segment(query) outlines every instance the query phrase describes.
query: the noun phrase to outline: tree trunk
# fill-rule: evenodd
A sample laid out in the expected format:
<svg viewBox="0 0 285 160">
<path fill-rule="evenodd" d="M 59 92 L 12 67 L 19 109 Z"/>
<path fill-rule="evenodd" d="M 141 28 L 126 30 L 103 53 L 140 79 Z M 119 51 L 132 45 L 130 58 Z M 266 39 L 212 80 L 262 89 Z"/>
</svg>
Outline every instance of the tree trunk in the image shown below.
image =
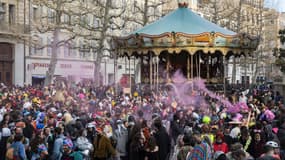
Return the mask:
<svg viewBox="0 0 285 160">
<path fill-rule="evenodd" d="M 58 28 L 56 28 L 53 33 L 53 40 L 51 46 L 52 44 L 52 53 L 49 66 L 48 69 L 47 73 L 46 71 L 46 76 L 44 85 L 47 86 L 47 85 L 51 84 L 52 81 L 54 76 L 56 66 L 57 62 L 58 47 L 57 44 L 59 40 L 58 37 L 59 39 L 59 35 L 60 29 Z"/>
<path fill-rule="evenodd" d="M 104 43 L 106 39 L 106 34 L 108 27 L 110 17 L 109 16 L 109 12 L 111 5 L 111 0 L 106 0 L 106 2 L 104 8 L 104 13 L 102 31 L 100 33 L 99 44 L 98 48 L 98 52 L 94 54 L 96 54 L 98 55 L 93 57 L 97 57 L 97 58 L 94 63 L 95 67 L 94 68 L 94 77 L 95 85 L 98 86 L 100 85 L 101 77 L 100 73 L 101 67 L 101 63 L 103 56 L 104 47 Z"/>
</svg>

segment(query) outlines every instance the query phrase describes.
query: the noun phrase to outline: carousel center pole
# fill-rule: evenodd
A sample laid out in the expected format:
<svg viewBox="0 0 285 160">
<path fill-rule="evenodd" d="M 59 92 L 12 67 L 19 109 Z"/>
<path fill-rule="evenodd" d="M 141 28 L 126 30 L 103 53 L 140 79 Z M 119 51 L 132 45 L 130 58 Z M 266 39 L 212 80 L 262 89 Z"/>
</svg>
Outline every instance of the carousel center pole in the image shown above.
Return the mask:
<svg viewBox="0 0 285 160">
<path fill-rule="evenodd" d="M 194 73 L 192 72 L 194 72 L 193 67 L 193 54 L 191 54 L 191 76 L 192 80 L 194 77 Z"/>
<path fill-rule="evenodd" d="M 131 97 L 132 89 L 132 83 L 131 70 L 131 57 L 129 57 L 128 61 L 129 59 L 129 81 L 130 85 L 129 83 L 130 87 L 129 85 L 130 89 L 130 95 Z"/>
<path fill-rule="evenodd" d="M 226 73 L 227 75 L 226 71 L 227 73 L 226 66 L 227 66 L 226 61 L 225 55 L 223 55 L 223 67 L 224 65 L 223 73 L 224 71 L 223 76 L 223 80 L 224 92 L 224 96 L 226 96 Z"/>
<path fill-rule="evenodd" d="M 159 58 L 157 55 L 156 60 L 156 64 L 157 66 L 156 70 L 157 68 L 156 72 L 157 78 L 156 76 L 157 80 L 157 88 L 156 89 L 158 94 L 159 84 Z"/>
</svg>

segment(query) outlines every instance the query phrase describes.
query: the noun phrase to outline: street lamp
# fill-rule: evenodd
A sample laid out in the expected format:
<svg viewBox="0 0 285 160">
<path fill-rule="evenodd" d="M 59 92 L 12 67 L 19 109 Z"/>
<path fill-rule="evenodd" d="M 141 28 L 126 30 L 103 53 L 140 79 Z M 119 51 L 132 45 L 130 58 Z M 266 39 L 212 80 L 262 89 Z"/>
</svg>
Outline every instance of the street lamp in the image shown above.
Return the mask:
<svg viewBox="0 0 285 160">
<path fill-rule="evenodd" d="M 1 0 L 0 3 L 0 20 L 3 20 L 5 14 L 5 10 L 4 10 Z"/>
</svg>

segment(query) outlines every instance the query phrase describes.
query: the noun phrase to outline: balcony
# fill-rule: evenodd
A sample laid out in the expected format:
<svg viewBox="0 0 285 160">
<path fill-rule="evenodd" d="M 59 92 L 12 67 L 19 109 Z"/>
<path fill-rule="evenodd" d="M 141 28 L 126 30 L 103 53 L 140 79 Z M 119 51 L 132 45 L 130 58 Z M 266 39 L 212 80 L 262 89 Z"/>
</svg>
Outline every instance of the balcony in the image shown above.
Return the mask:
<svg viewBox="0 0 285 160">
<path fill-rule="evenodd" d="M 2 34 L 17 35 L 26 35 L 30 33 L 30 30 L 29 25 L 26 25 L 17 23 L 11 24 L 3 22 L 0 22 L 0 33 Z"/>
</svg>

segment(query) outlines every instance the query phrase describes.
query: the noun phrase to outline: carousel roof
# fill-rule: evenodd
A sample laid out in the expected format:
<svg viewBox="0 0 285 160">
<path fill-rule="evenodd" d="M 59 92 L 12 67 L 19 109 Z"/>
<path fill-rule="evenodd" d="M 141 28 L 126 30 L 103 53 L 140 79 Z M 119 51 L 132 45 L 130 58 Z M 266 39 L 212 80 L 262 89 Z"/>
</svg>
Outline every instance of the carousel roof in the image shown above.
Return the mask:
<svg viewBox="0 0 285 160">
<path fill-rule="evenodd" d="M 123 56 L 126 54 L 129 56 L 135 55 L 148 54 L 151 52 L 158 56 L 162 51 L 166 51 L 169 53 L 179 53 L 183 50 L 193 55 L 197 52 L 201 51 L 206 54 L 220 52 L 224 55 L 230 54 L 239 54 L 243 53 L 246 54 L 251 52 L 257 48 L 259 42 L 259 38 L 250 36 L 247 34 L 239 34 L 221 27 L 204 19 L 187 8 L 187 3 L 180 3 L 179 8 L 157 21 L 129 34 L 128 36 L 118 37 L 113 38 L 114 43 L 113 47 L 116 49 L 119 56 Z"/>
<path fill-rule="evenodd" d="M 179 33 L 177 32 L 188 34 L 198 34 L 206 32 L 214 32 L 223 34 L 228 35 L 236 35 L 236 33 L 234 32 L 221 27 L 203 18 L 195 13 L 189 9 L 185 7 L 179 7 L 179 8 L 173 11 L 159 20 L 140 29 L 130 34 L 139 34 L 154 35 L 158 35 L 169 32 L 169 33 L 174 32 Z"/>
</svg>

